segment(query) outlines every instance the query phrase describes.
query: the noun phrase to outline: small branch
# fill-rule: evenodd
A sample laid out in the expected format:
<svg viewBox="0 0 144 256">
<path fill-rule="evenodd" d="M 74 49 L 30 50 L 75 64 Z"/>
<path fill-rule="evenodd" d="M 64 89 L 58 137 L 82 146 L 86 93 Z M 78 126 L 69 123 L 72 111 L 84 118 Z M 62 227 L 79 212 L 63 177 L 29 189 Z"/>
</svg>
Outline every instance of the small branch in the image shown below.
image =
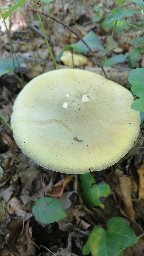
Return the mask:
<svg viewBox="0 0 144 256">
<path fill-rule="evenodd" d="M 144 236 L 144 233 L 143 233 L 137 237 L 138 240 Z"/>
<path fill-rule="evenodd" d="M 58 19 L 48 14 L 45 14 L 39 11 L 33 9 L 29 10 L 32 11 L 36 13 L 38 13 L 46 17 L 47 18 L 49 18 L 56 22 L 60 24 L 65 28 L 67 29 L 73 34 L 81 41 L 82 41 L 85 46 L 87 47 L 90 52 L 95 58 L 99 67 L 100 67 L 105 77 L 107 78 L 107 75 L 101 63 L 101 62 L 96 55 L 89 46 L 83 39 L 83 38 L 80 37 L 77 32 L 73 30 L 70 26 L 65 24 L 65 23 Z"/>
</svg>

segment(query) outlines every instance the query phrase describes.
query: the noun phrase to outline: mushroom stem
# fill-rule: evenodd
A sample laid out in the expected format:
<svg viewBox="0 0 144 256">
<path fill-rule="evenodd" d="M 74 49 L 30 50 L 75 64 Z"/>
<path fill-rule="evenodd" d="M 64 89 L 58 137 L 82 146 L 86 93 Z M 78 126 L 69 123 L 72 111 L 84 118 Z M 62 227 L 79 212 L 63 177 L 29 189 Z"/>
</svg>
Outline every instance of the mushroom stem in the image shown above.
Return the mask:
<svg viewBox="0 0 144 256">
<path fill-rule="evenodd" d="M 12 130 L 10 126 L 5 120 L 5 119 L 0 112 L 0 121 L 11 134 L 12 132 Z"/>
</svg>

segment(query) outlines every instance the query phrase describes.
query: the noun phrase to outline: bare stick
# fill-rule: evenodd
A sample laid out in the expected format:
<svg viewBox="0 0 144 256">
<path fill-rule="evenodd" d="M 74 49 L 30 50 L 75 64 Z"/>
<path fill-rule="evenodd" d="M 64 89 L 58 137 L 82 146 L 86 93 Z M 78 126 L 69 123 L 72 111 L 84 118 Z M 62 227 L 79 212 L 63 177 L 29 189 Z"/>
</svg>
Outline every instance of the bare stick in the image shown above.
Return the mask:
<svg viewBox="0 0 144 256">
<path fill-rule="evenodd" d="M 107 78 L 107 76 L 106 72 L 103 67 L 101 63 L 101 62 L 96 55 L 89 46 L 83 39 L 83 38 L 80 37 L 77 32 L 73 30 L 70 26 L 65 24 L 65 23 L 58 19 L 48 14 L 45 14 L 39 11 L 33 9 L 29 10 L 37 13 L 39 13 L 44 16 L 51 19 L 60 24 L 65 28 L 69 30 L 72 33 L 80 40 L 81 40 L 86 47 L 87 47 L 90 52 L 95 58 L 97 62 L 97 64 L 101 69 L 105 77 Z"/>
</svg>

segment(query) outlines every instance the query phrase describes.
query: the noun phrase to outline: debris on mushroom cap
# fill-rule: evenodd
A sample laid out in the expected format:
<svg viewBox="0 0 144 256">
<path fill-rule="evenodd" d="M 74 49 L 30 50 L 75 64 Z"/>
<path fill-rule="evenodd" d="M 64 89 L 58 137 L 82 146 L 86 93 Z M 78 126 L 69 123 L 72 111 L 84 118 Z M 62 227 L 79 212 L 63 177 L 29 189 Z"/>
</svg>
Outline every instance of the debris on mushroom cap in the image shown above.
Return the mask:
<svg viewBox="0 0 144 256">
<path fill-rule="evenodd" d="M 11 123 L 15 140 L 22 151 L 40 165 L 49 169 L 66 173 L 85 173 L 91 171 L 96 171 L 104 169 L 120 160 L 132 147 L 139 133 L 140 123 L 140 113 L 130 108 L 134 98 L 129 91 L 121 86 L 94 73 L 87 71 L 75 69 L 63 69 L 49 72 L 39 76 L 31 81 L 21 92 L 16 99 L 13 109 Z M 83 97 L 90 100 L 86 103 L 82 102 Z M 62 107 L 65 102 L 67 109 Z"/>
<path fill-rule="evenodd" d="M 68 102 L 64 102 L 62 105 L 63 108 L 68 108 Z"/>
<path fill-rule="evenodd" d="M 82 102 L 88 102 L 90 100 L 88 96 L 87 95 L 83 95 L 82 98 Z"/>
</svg>

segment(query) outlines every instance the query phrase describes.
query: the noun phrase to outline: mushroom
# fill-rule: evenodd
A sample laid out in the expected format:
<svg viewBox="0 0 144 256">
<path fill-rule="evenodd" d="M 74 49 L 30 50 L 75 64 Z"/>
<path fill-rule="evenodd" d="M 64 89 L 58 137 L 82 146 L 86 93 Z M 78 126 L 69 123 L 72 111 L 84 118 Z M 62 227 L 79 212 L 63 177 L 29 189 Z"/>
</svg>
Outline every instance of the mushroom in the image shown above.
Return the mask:
<svg viewBox="0 0 144 256">
<path fill-rule="evenodd" d="M 18 96 L 14 104 L 11 122 L 14 137 L 16 142 L 22 151 L 40 165 L 48 169 L 65 173 L 86 173 L 90 171 L 99 171 L 113 165 L 126 155 L 128 151 L 132 148 L 135 141 L 139 133 L 140 125 L 140 113 L 130 108 L 134 98 L 129 91 L 120 85 L 105 78 L 97 74 L 88 71 L 75 69 L 64 69 L 47 72 L 35 78 L 27 84 Z"/>
</svg>

